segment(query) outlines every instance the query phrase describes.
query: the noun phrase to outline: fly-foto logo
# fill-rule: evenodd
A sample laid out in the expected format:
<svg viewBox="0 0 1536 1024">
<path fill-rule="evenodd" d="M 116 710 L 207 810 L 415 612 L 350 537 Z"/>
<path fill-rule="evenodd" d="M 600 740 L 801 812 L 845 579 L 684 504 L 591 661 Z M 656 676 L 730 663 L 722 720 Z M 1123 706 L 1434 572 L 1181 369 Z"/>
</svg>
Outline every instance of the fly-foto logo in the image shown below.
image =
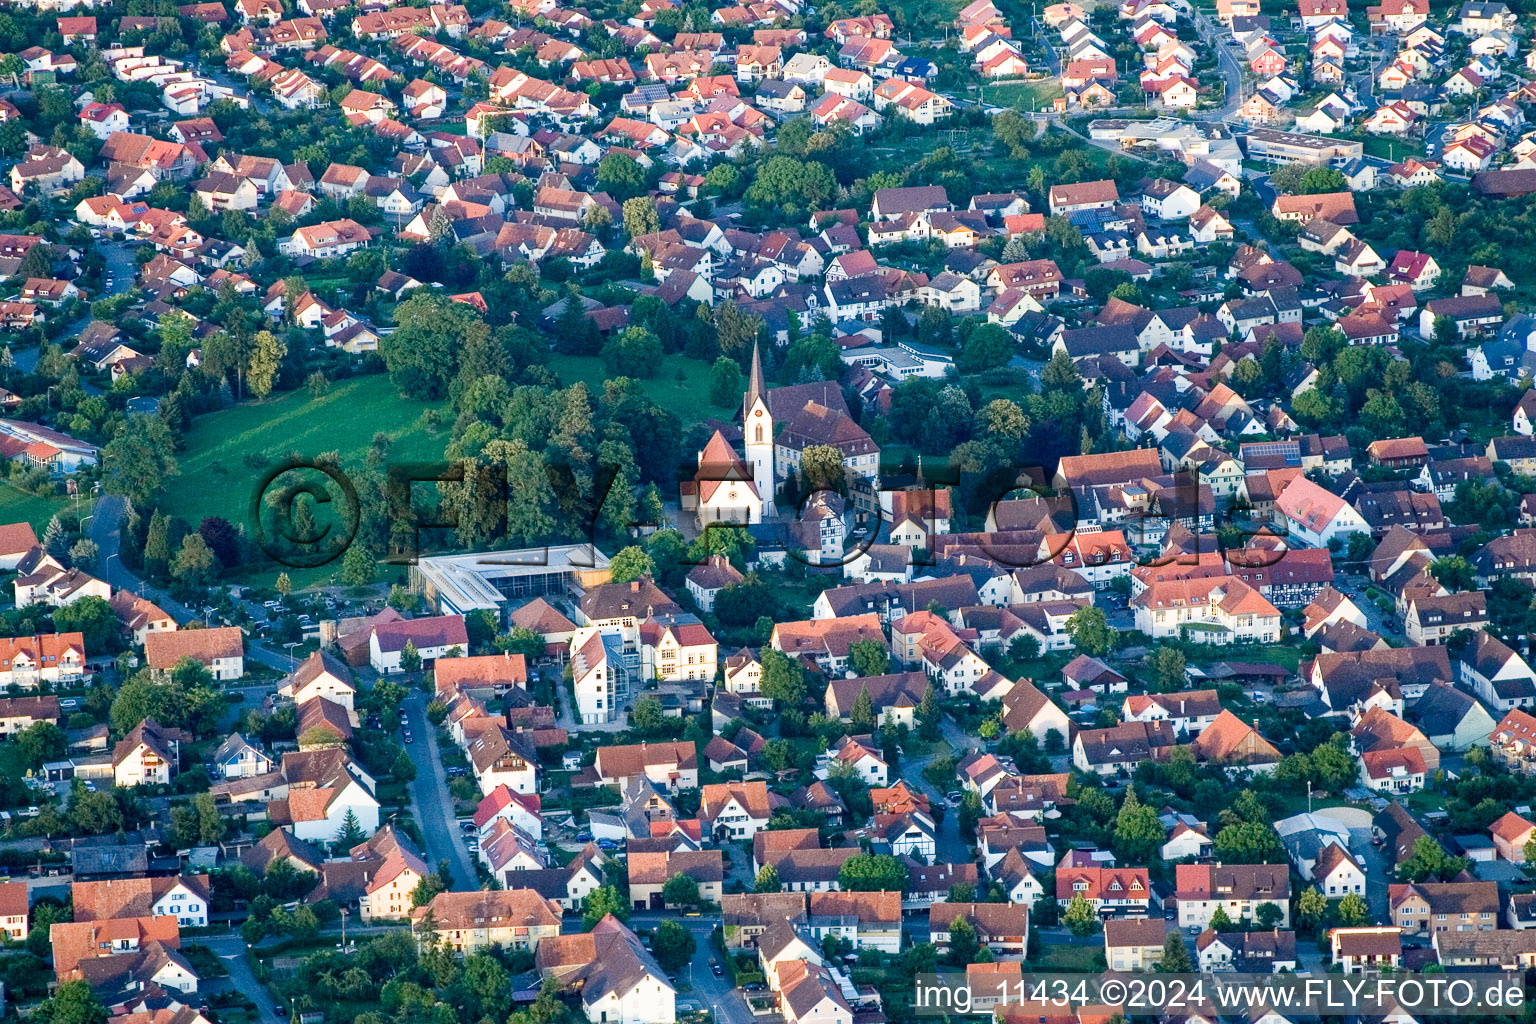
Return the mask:
<svg viewBox="0 0 1536 1024">
<path fill-rule="evenodd" d="M 842 480 L 820 481 L 798 492 L 786 483 L 776 501 L 765 502 L 762 517 L 743 514 L 695 524 L 705 541 L 684 551 L 681 564 L 700 564 L 715 550 L 739 548 L 737 542 L 716 543 L 711 534 L 749 532 L 751 545 L 818 568 L 847 566 L 868 557 L 877 543 L 902 547 L 913 570 L 959 556 L 1013 570 L 1052 563 L 1081 572 L 1114 563 L 1152 565 L 1199 563 L 1201 551 L 1162 543 L 1176 525 L 1198 538 L 1224 533 L 1225 548 L 1241 548 L 1241 568 L 1254 572 L 1279 564 L 1287 550 L 1283 530 L 1265 520 L 1244 518 L 1235 505 L 1218 507 L 1196 471 L 1174 472 L 1152 500 L 1105 508 L 1105 495 L 1051 488 L 1042 467 L 992 467 L 983 472 L 950 472 L 934 466 L 914 483 L 880 483 L 911 479 L 905 467 L 890 463 L 875 479 L 849 472 Z M 668 517 L 655 522 L 636 515 L 633 493 L 616 466 L 600 463 L 589 476 L 562 465 L 547 465 L 540 480 L 512 480 L 504 465 L 462 461 L 389 464 L 380 497 L 371 507 L 388 528 L 369 532 L 390 538 L 384 562 L 413 565 L 423 553 L 582 543 L 597 547 L 604 538 L 618 540 L 681 525 Z M 360 534 L 365 512 L 355 482 L 333 461 L 295 457 L 257 479 L 249 505 L 249 532 L 259 549 L 280 566 L 315 569 L 340 559 Z M 683 468 L 676 489 L 680 498 L 708 482 L 735 483 L 729 470 Z M 969 532 L 951 532 L 967 520 L 983 528 Z M 1160 552 L 1137 560 L 1132 549 Z"/>
</svg>

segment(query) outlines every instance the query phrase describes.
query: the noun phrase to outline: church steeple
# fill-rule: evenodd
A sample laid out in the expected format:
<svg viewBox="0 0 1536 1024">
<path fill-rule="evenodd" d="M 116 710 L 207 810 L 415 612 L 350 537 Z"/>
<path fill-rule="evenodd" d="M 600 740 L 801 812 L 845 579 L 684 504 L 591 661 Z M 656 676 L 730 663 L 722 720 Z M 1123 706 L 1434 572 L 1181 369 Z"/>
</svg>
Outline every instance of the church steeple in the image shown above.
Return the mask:
<svg viewBox="0 0 1536 1024">
<path fill-rule="evenodd" d="M 748 386 L 743 397 L 742 420 L 743 446 L 747 461 L 752 467 L 754 484 L 763 503 L 762 512 L 765 517 L 772 514 L 775 487 L 778 477 L 775 466 L 774 445 L 775 426 L 767 402 L 759 347 L 755 341 Z"/>
<path fill-rule="evenodd" d="M 743 399 L 743 420 L 744 424 L 756 399 L 765 394 L 759 343 L 754 340 L 754 346 L 748 386 Z"/>
</svg>

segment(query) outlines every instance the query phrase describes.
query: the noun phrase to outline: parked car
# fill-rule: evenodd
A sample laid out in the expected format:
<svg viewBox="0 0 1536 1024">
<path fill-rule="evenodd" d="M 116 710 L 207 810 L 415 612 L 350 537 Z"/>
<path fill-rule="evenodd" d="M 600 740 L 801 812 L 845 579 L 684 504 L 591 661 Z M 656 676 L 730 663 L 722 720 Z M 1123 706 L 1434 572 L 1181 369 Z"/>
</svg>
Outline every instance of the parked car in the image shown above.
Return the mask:
<svg viewBox="0 0 1536 1024">
<path fill-rule="evenodd" d="M 407 744 L 413 743 L 413 734 L 407 729 L 403 734 L 403 742 Z"/>
<path fill-rule="evenodd" d="M 722 965 L 717 962 L 711 964 L 712 972 L 715 976 L 723 976 L 724 972 Z"/>
</svg>

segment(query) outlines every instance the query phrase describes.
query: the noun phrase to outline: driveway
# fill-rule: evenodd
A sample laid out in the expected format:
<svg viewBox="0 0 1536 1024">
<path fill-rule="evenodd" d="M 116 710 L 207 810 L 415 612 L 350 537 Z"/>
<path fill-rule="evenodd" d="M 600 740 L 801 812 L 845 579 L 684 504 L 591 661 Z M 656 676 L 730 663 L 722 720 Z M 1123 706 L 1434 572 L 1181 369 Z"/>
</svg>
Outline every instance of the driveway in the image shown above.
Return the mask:
<svg viewBox="0 0 1536 1024">
<path fill-rule="evenodd" d="M 409 792 L 426 848 L 429 864 L 435 868 L 439 861 L 446 860 L 454 876 L 452 890 L 472 891 L 479 888 L 478 876 L 460 833 L 454 810 L 454 803 L 446 785 L 435 727 L 428 721 L 425 711 L 427 697 L 418 691 L 409 694 L 403 704 L 416 742 L 405 748 L 418 766 L 417 777 L 410 783 Z"/>
</svg>

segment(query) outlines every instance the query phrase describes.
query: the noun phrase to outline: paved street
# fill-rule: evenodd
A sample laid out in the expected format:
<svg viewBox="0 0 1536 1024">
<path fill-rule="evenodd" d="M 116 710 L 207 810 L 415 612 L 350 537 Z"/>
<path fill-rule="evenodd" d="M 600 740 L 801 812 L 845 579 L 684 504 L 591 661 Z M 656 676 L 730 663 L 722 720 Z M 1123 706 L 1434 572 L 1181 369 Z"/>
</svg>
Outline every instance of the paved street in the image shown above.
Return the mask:
<svg viewBox="0 0 1536 1024">
<path fill-rule="evenodd" d="M 950 749 L 920 758 L 903 758 L 898 774 L 911 787 L 925 794 L 936 805 L 944 805 L 944 793 L 929 783 L 923 776 L 923 769 L 941 756 L 952 756 L 957 762 L 979 747 L 975 738 L 967 737 L 949 718 L 943 718 L 941 726 L 941 736 Z M 966 842 L 960 833 L 958 825 L 958 808 L 946 807 L 943 820 L 939 825 L 936 848 L 936 861 L 953 863 L 968 861 L 970 857 Z"/>
<path fill-rule="evenodd" d="M 1220 23 L 1210 20 L 1204 11 L 1197 8 L 1195 12 L 1195 23 L 1197 31 L 1203 41 L 1214 50 L 1218 68 L 1225 81 L 1225 103 L 1218 109 L 1195 112 L 1192 117 L 1199 120 L 1223 120 L 1235 113 L 1242 102 L 1242 68 L 1232 50 L 1226 43 L 1233 38 Z"/>
<path fill-rule="evenodd" d="M 750 1024 L 754 1019 L 741 996 L 731 985 L 728 977 L 714 975 L 710 965 L 719 958 L 710 937 L 717 921 L 709 917 L 679 918 L 669 914 L 642 911 L 634 913 L 629 922 L 631 928 L 653 929 L 664 919 L 680 920 L 694 936 L 697 948 L 694 957 L 679 979 L 692 987 L 692 997 L 712 1011 L 718 1024 Z M 575 918 L 575 929 L 567 921 L 567 930 L 579 930 L 580 920 Z"/>
<path fill-rule="evenodd" d="M 454 877 L 452 889 L 473 890 L 479 887 L 474 865 L 460 835 L 453 803 L 442 770 L 443 763 L 434 728 L 426 717 L 427 695 L 418 691 L 410 693 L 403 704 L 415 741 L 406 748 L 418 766 L 417 776 L 408 788 L 424 841 L 429 864 L 435 868 L 440 860 L 447 860 Z"/>
<path fill-rule="evenodd" d="M 229 935 L 201 937 L 197 941 L 210 948 L 229 972 L 227 984 L 256 1004 L 261 1024 L 282 1024 L 282 1019 L 275 1013 L 275 1004 L 266 988 L 258 983 L 245 956 L 246 944 L 237 932 Z M 217 990 L 218 981 L 208 986 Z"/>
<path fill-rule="evenodd" d="M 180 623 L 201 619 L 202 615 L 172 599 L 168 593 L 148 583 L 127 569 L 120 558 L 121 522 L 126 507 L 122 496 L 103 494 L 97 499 L 89 520 L 88 534 L 98 547 L 100 576 L 115 589 L 128 589 L 153 601 Z M 291 671 L 292 662 L 288 654 L 267 648 L 253 638 L 247 637 L 245 658 L 257 661 L 285 674 Z M 270 689 L 270 684 L 259 684 L 260 689 Z"/>
</svg>

